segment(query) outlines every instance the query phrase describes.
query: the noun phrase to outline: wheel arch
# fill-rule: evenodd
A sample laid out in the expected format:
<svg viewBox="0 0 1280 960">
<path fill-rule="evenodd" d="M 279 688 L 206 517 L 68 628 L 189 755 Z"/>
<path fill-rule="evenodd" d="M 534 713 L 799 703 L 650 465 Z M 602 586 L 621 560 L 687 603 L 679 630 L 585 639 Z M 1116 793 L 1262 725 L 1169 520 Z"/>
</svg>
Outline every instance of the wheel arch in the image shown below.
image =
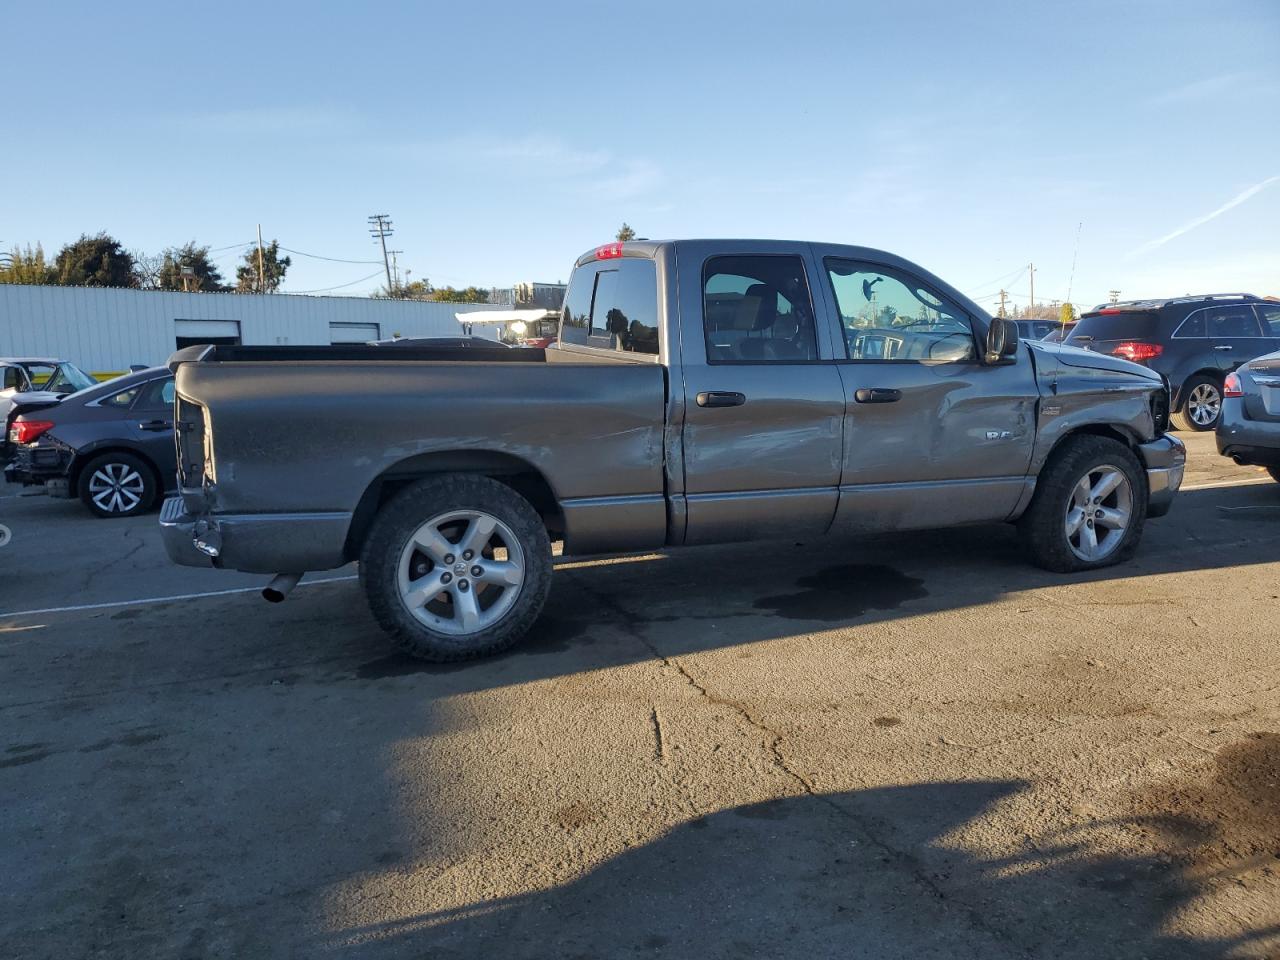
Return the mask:
<svg viewBox="0 0 1280 960">
<path fill-rule="evenodd" d="M 1143 461 L 1140 449 L 1142 439 L 1124 423 L 1094 422 L 1077 425 L 1056 439 L 1043 458 L 1039 460 L 1034 473 L 1033 482 L 1028 484 L 1021 498 L 1009 516 L 1009 520 L 1017 520 L 1027 510 L 1040 484 L 1040 478 L 1066 445 L 1079 438 L 1091 436 L 1115 440 L 1121 443 L 1135 455 L 1141 467 Z"/>
<path fill-rule="evenodd" d="M 446 450 L 419 454 L 406 458 L 387 468 L 369 482 L 354 510 L 343 551 L 348 558 L 356 558 L 379 510 L 405 486 L 423 479 L 444 474 L 468 474 L 486 476 L 507 486 L 528 501 L 539 515 L 553 538 L 564 533 L 564 518 L 554 488 L 544 473 L 527 460 L 503 451 L 475 450 Z"/>
<path fill-rule="evenodd" d="M 115 453 L 123 453 L 128 454 L 142 461 L 150 470 L 157 489 L 157 496 L 162 496 L 167 488 L 158 465 L 146 452 L 139 448 L 122 442 L 108 442 L 97 446 L 77 451 L 71 462 L 68 472 L 68 486 L 73 493 L 78 490 L 80 477 L 85 467 L 103 455 Z"/>
<path fill-rule="evenodd" d="M 1222 369 L 1215 367 L 1203 367 L 1185 375 L 1172 392 L 1171 412 L 1179 410 L 1185 405 L 1187 384 L 1192 380 L 1198 377 L 1205 377 L 1213 380 L 1220 384 L 1224 382 L 1226 374 Z"/>
</svg>

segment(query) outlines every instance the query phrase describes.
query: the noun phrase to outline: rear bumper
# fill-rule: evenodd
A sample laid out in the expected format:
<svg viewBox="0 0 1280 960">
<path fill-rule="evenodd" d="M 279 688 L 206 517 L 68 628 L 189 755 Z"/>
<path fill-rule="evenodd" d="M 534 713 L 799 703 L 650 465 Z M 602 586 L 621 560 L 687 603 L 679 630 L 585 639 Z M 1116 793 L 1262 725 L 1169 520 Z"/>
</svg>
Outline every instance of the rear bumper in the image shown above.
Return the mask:
<svg viewBox="0 0 1280 960">
<path fill-rule="evenodd" d="M 1139 445 L 1139 452 L 1146 468 L 1149 495 L 1147 516 L 1152 518 L 1164 516 L 1170 509 L 1183 481 L 1186 459 L 1186 448 L 1182 441 L 1172 435 L 1166 434 L 1153 441 Z"/>
<path fill-rule="evenodd" d="M 192 515 L 180 496 L 166 499 L 161 512 L 160 525 L 166 552 L 174 563 L 188 566 L 213 567 L 268 574 L 329 569 L 346 564 L 345 543 L 352 516 L 346 512 L 283 514 Z M 203 551 L 196 542 L 206 545 Z"/>
<path fill-rule="evenodd" d="M 1244 405 L 1241 398 L 1224 398 L 1219 422 L 1215 434 L 1216 445 L 1220 454 L 1231 458 L 1242 464 L 1265 466 L 1280 466 L 1280 422 L 1273 423 L 1246 419 L 1244 415 Z"/>
</svg>

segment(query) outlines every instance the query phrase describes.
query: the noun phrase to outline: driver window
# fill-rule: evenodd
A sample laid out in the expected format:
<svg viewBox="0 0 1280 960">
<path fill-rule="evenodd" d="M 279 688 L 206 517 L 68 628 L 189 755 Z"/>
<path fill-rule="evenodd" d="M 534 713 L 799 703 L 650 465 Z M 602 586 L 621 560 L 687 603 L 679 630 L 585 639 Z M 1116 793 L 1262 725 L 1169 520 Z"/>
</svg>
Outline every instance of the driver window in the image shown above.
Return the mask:
<svg viewBox="0 0 1280 960">
<path fill-rule="evenodd" d="M 978 358 L 968 315 L 936 295 L 908 274 L 875 264 L 829 258 L 825 262 L 841 318 L 847 357 L 853 360 L 911 362 L 971 362 Z"/>
</svg>

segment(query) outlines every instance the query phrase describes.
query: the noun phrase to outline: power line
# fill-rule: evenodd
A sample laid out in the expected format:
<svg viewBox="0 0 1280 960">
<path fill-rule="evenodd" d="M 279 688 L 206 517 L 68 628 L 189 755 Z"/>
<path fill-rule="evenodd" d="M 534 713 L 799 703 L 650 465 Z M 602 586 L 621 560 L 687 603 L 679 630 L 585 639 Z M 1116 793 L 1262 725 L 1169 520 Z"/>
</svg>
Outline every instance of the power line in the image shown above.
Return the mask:
<svg viewBox="0 0 1280 960">
<path fill-rule="evenodd" d="M 335 258 L 312 254 L 286 247 L 280 245 L 279 249 L 291 253 L 309 258 L 333 262 L 366 265 L 373 265 L 381 263 L 381 261 L 376 261 L 358 260 Z"/>
<path fill-rule="evenodd" d="M 381 271 L 375 271 L 374 273 L 348 283 L 327 288 L 322 288 L 310 290 L 296 291 L 287 291 L 292 294 L 304 294 L 319 293 L 351 287 L 374 278 L 378 276 Z"/>
<path fill-rule="evenodd" d="M 992 286 L 1006 284 L 1010 285 L 1020 277 L 1020 276 L 1028 268 L 1024 265 L 1007 274 L 985 283 L 975 285 L 968 289 L 976 291 L 982 290 Z"/>
</svg>

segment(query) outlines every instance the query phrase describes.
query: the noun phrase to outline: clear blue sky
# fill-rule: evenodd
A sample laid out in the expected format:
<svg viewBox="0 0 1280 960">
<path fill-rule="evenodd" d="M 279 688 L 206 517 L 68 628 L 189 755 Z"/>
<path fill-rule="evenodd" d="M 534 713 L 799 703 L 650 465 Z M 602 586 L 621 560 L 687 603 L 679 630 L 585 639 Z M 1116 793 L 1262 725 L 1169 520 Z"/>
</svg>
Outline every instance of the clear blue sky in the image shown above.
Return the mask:
<svg viewBox="0 0 1280 960">
<path fill-rule="evenodd" d="M 366 215 L 392 214 L 402 266 L 440 286 L 564 279 L 578 253 L 610 238 L 623 219 L 647 237 L 756 236 L 843 241 L 887 248 L 920 262 L 967 291 L 986 295 L 1004 278 L 1025 303 L 1027 261 L 1037 263 L 1036 299 L 1066 297 L 1078 224 L 1083 222 L 1071 299 L 1093 304 L 1115 286 L 1127 297 L 1239 288 L 1280 295 L 1280 4 L 1272 0 L 1071 4 L 648 2 L 369 4 L 3 3 L 0 53 L 6 84 L 0 242 L 42 242 L 49 253 L 82 232 L 110 231 L 128 247 L 152 251 L 192 239 L 217 248 L 252 239 L 257 224 L 287 247 L 337 258 L 375 260 Z M 377 267 L 296 258 L 284 289 L 302 291 L 348 284 Z M 342 291 L 366 294 L 382 282 L 377 276 Z M 239 255 L 220 253 L 227 274 Z"/>
</svg>

